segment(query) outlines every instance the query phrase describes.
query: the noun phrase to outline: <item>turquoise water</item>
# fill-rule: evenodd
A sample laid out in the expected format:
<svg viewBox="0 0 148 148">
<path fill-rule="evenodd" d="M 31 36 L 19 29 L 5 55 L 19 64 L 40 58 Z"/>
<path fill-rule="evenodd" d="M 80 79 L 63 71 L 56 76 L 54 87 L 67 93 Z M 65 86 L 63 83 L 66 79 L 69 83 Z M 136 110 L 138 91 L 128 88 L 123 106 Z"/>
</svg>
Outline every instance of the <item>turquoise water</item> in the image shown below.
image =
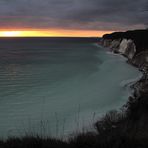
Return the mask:
<svg viewBox="0 0 148 148">
<path fill-rule="evenodd" d="M 137 69 L 127 64 L 125 58 L 120 56 L 114 55 L 109 53 L 101 47 L 95 45 L 95 41 L 86 39 L 81 40 L 71 39 L 56 39 L 51 38 L 35 39 L 1 39 L 0 42 L 0 137 L 24 135 L 25 134 L 38 134 L 44 136 L 50 135 L 55 136 L 66 135 L 90 125 L 100 116 L 111 109 L 118 109 L 127 101 L 128 97 L 131 93 L 127 84 L 135 81 L 141 74 Z"/>
</svg>

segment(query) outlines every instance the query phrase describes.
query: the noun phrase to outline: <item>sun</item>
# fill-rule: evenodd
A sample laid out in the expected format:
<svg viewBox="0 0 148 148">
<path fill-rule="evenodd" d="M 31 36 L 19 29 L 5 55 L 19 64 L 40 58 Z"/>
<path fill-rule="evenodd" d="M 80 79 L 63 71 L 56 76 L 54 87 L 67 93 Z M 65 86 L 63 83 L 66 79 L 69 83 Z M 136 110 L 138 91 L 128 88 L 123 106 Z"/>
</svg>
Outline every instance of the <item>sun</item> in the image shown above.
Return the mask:
<svg viewBox="0 0 148 148">
<path fill-rule="evenodd" d="M 3 33 L 2 31 L 2 36 L 5 37 L 16 37 L 21 35 L 21 32 L 19 31 L 4 31 Z"/>
</svg>

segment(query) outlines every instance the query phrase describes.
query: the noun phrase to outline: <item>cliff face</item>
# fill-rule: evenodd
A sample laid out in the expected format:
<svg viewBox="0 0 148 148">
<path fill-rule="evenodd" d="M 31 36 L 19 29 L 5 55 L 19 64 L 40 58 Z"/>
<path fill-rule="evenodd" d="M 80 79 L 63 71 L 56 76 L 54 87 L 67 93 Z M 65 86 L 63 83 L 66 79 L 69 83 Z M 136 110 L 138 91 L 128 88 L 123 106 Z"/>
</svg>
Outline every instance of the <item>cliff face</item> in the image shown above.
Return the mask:
<svg viewBox="0 0 148 148">
<path fill-rule="evenodd" d="M 100 44 L 104 46 L 105 47 L 109 48 L 112 52 L 117 53 L 119 53 L 127 57 L 131 63 L 140 68 L 141 69 L 147 70 L 148 68 L 148 30 L 137 30 L 133 31 L 121 32 L 116 32 L 111 34 L 107 34 L 103 36 L 102 41 L 101 39 Z"/>
<path fill-rule="evenodd" d="M 144 29 L 146 30 L 137 30 L 122 32 L 115 32 L 111 34 L 105 34 L 103 37 L 103 39 L 115 40 L 122 39 L 120 40 L 125 39 L 129 39 L 133 40 L 136 46 L 136 52 L 137 54 L 146 49 L 148 49 L 148 29 Z"/>
<path fill-rule="evenodd" d="M 130 39 L 126 40 L 128 39 L 123 39 L 120 44 L 119 48 L 119 52 L 124 54 L 126 56 L 131 60 L 134 56 L 136 52 L 136 47 L 134 42 Z"/>
<path fill-rule="evenodd" d="M 105 46 L 103 47 L 108 47 L 111 51 L 115 53 L 119 53 L 125 56 L 129 59 L 133 59 L 134 56 L 136 52 L 136 47 L 134 42 L 130 39 L 124 39 L 120 40 L 122 39 L 112 40 L 108 39 L 104 39 L 101 41 L 101 45 Z"/>
<path fill-rule="evenodd" d="M 148 49 L 147 51 L 143 51 L 138 54 L 132 59 L 132 63 L 136 66 L 143 70 L 148 72 Z"/>
</svg>

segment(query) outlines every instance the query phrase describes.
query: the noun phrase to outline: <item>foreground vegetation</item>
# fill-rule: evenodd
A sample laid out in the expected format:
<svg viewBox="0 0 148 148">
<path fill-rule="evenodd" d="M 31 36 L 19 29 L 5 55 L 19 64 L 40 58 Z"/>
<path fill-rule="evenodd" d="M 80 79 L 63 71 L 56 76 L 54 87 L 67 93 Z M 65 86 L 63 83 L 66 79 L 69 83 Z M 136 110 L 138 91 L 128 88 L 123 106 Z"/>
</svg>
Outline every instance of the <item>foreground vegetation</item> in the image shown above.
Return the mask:
<svg viewBox="0 0 148 148">
<path fill-rule="evenodd" d="M 147 86 L 146 80 L 140 80 L 138 85 L 141 83 L 143 84 L 145 89 L 140 92 L 135 91 L 134 95 L 133 96 L 129 98 L 129 100 L 125 106 L 124 104 L 122 111 L 118 112 L 119 111 L 111 111 L 108 113 L 101 119 L 94 124 L 94 127 L 96 131 L 90 132 L 79 133 L 79 134 L 72 137 L 65 141 L 60 139 L 52 138 L 48 137 L 46 138 L 42 138 L 38 136 L 30 137 L 28 136 L 20 138 L 10 138 L 5 141 L 1 140 L 0 143 L 0 148 L 144 148 L 148 147 L 148 92 L 146 88 Z"/>
</svg>

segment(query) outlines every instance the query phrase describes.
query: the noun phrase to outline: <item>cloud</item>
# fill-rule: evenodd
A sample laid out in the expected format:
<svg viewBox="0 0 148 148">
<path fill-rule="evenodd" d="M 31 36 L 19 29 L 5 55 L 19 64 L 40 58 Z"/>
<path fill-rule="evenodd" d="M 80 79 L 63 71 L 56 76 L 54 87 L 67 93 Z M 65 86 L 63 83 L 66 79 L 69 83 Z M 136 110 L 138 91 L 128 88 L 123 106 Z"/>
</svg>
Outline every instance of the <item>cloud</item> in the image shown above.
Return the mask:
<svg viewBox="0 0 148 148">
<path fill-rule="evenodd" d="M 11 27 L 18 28 L 38 28 L 42 29 L 49 28 L 77 29 L 92 30 L 122 30 L 140 28 L 145 28 L 148 24 L 148 1 L 146 0 L 91 0 L 34 0 L 0 0 L 0 28 L 13 28 Z"/>
</svg>

